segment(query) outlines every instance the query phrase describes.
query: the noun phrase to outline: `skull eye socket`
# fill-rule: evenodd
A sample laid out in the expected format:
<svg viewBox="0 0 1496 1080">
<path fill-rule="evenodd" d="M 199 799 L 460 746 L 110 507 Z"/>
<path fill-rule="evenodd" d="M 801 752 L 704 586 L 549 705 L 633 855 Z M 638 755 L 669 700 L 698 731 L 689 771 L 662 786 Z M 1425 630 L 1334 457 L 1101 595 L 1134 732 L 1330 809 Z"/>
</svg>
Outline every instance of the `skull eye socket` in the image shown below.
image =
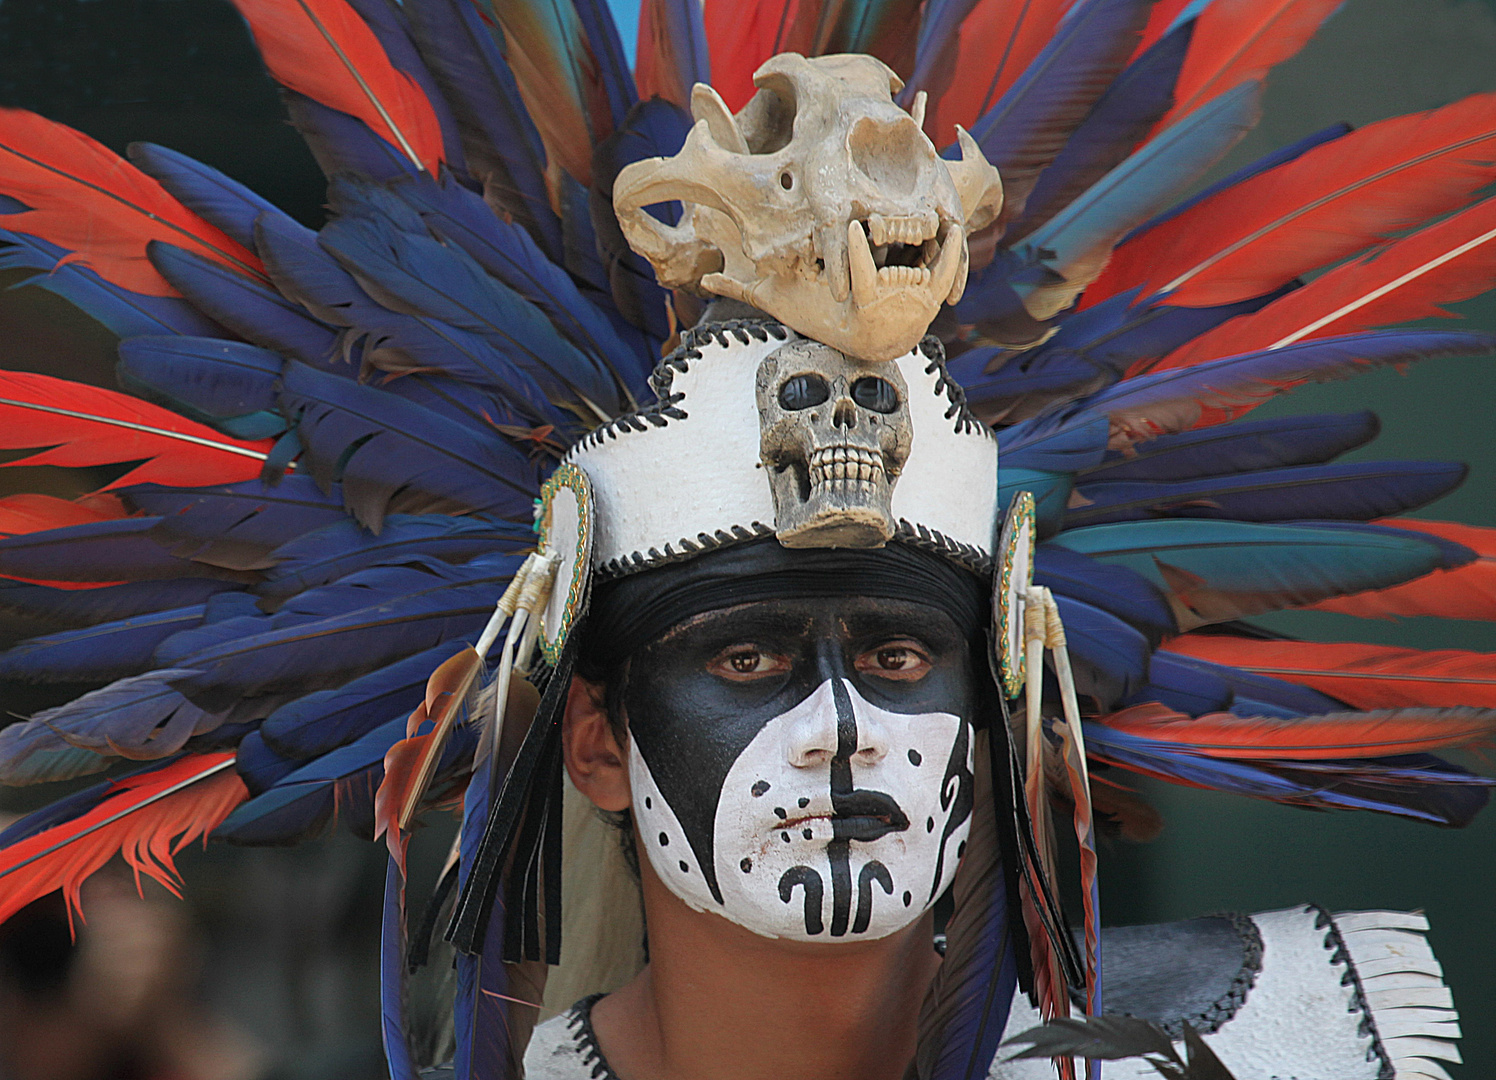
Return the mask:
<svg viewBox="0 0 1496 1080">
<path fill-rule="evenodd" d="M 883 414 L 891 414 L 899 408 L 899 395 L 897 390 L 889 381 L 873 376 L 868 376 L 856 380 L 850 388 L 853 401 L 860 407 Z"/>
<path fill-rule="evenodd" d="M 816 373 L 795 375 L 783 383 L 778 394 L 779 403 L 786 411 L 798 411 L 824 403 L 830 396 L 829 386 L 824 378 Z"/>
</svg>

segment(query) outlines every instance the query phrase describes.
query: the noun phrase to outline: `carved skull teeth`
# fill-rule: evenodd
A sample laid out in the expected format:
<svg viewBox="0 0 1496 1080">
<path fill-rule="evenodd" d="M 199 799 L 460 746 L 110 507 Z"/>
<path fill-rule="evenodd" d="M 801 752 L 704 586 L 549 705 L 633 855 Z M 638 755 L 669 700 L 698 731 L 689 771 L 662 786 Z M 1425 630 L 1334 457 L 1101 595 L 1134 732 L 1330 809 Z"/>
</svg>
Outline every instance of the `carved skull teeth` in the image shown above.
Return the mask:
<svg viewBox="0 0 1496 1080">
<path fill-rule="evenodd" d="M 875 485 L 883 479 L 884 464 L 880 454 L 862 447 L 846 445 L 818 448 L 811 456 L 809 462 L 809 479 L 813 486 L 830 483 Z"/>
</svg>

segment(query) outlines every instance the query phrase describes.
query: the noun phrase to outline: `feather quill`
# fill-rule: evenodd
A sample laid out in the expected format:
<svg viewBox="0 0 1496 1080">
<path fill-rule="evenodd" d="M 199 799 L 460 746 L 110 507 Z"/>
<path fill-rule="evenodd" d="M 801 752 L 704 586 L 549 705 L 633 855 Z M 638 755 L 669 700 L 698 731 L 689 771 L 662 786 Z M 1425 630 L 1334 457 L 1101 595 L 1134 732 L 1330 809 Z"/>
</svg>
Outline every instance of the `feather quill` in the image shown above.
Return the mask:
<svg viewBox="0 0 1496 1080">
<path fill-rule="evenodd" d="M 436 113 L 416 82 L 393 65 L 373 31 L 345 0 L 233 0 L 248 23 L 271 75 L 292 91 L 358 119 L 395 147 L 417 168 L 435 173 L 443 161 L 441 125 Z"/>
<path fill-rule="evenodd" d="M 1307 339 L 1349 334 L 1371 327 L 1429 317 L 1450 316 L 1440 304 L 1466 299 L 1488 289 L 1496 279 L 1496 199 L 1488 199 L 1330 271 L 1256 313 L 1233 319 L 1163 358 L 1154 370 L 1185 367 L 1245 349 L 1282 349 Z"/>
<path fill-rule="evenodd" d="M 0 834 L 0 882 L 0 922 L 39 896 L 61 888 L 71 911 L 79 911 L 81 883 L 118 852 L 138 875 L 144 873 L 178 896 L 180 883 L 173 857 L 194 839 L 207 836 L 248 794 L 232 767 L 233 753 L 189 755 L 104 784 L 79 814 L 10 843 Z M 28 818 L 11 828 L 25 833 Z"/>
</svg>

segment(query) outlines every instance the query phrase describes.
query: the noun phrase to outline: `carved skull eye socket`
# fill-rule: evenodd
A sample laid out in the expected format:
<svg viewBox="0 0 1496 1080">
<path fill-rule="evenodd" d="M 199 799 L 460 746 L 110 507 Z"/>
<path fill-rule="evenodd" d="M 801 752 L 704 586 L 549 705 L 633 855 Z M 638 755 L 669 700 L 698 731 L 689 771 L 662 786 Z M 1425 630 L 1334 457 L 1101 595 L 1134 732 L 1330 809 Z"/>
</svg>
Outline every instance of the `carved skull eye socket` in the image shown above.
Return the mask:
<svg viewBox="0 0 1496 1080">
<path fill-rule="evenodd" d="M 778 397 L 781 407 L 788 411 L 798 411 L 824 403 L 830 397 L 830 387 L 822 376 L 811 373 L 793 376 L 784 382 L 779 391 Z"/>
<path fill-rule="evenodd" d="M 868 376 L 856 380 L 851 387 L 851 395 L 855 403 L 860 407 L 883 414 L 891 414 L 897 410 L 900 404 L 898 390 L 889 381 L 873 376 Z"/>
</svg>

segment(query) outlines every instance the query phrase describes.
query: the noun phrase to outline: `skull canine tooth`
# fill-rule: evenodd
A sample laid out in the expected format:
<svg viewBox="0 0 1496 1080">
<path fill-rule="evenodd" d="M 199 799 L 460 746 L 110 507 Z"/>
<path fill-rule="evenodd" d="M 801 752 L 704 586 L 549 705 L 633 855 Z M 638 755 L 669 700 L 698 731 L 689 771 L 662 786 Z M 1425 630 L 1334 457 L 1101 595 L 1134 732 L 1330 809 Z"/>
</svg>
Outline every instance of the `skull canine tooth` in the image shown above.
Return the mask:
<svg viewBox="0 0 1496 1080">
<path fill-rule="evenodd" d="M 868 238 L 861 223 L 855 219 L 848 224 L 848 250 L 852 298 L 857 306 L 871 306 L 878 298 L 880 291 L 878 280 L 879 270 L 874 261 Z"/>
</svg>

